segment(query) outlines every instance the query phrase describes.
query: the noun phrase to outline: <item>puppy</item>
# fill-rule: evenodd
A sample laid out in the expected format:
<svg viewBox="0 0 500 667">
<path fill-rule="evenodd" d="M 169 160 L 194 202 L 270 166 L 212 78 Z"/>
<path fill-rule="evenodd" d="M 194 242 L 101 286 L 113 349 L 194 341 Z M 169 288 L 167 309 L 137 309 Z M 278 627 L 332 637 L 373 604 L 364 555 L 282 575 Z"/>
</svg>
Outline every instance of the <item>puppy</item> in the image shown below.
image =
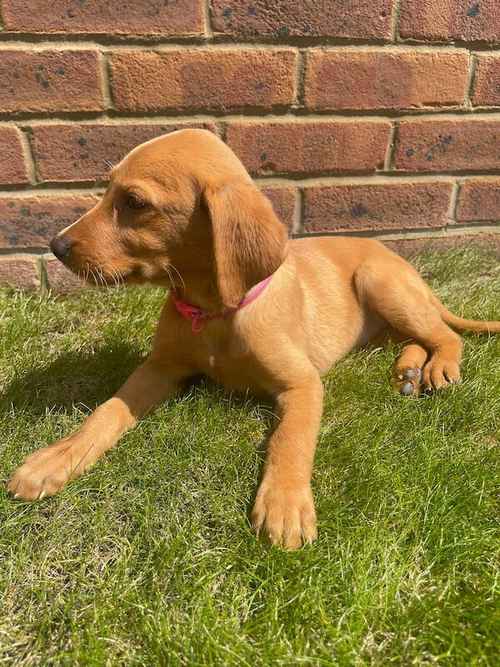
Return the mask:
<svg viewBox="0 0 500 667">
<path fill-rule="evenodd" d="M 202 130 L 181 130 L 142 144 L 111 170 L 109 185 L 100 203 L 53 239 L 50 249 L 70 269 L 94 284 L 149 283 L 171 287 L 162 311 L 151 354 L 112 398 L 97 408 L 77 432 L 31 455 L 9 480 L 8 489 L 17 498 L 33 500 L 57 493 L 68 481 L 82 474 L 158 403 L 175 395 L 190 377 L 203 373 L 232 390 L 248 390 L 274 398 L 280 421 L 269 440 L 266 462 L 252 513 L 254 531 L 264 531 L 273 543 L 292 550 L 316 538 L 316 519 L 310 480 L 323 403 L 322 375 L 353 348 L 383 337 L 407 342 L 395 364 L 394 383 L 403 394 L 415 394 L 424 388 L 441 389 L 460 380 L 461 338 L 451 329 L 500 332 L 500 323 L 466 321 L 449 313 L 410 265 L 375 240 L 317 237 L 290 241 L 282 223 L 232 151 L 212 133 Z"/>
</svg>

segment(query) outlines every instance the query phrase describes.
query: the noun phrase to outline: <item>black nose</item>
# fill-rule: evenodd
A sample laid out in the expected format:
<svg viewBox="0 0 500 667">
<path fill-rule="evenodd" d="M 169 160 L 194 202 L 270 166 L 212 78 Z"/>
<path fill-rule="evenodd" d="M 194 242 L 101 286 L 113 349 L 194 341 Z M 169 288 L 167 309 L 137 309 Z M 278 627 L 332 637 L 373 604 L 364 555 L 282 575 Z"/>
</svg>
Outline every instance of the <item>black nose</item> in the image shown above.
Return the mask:
<svg viewBox="0 0 500 667">
<path fill-rule="evenodd" d="M 62 236 L 57 236 L 52 239 L 50 246 L 53 253 L 59 260 L 64 261 L 68 256 L 70 252 L 72 244 L 72 241 L 66 237 Z"/>
</svg>

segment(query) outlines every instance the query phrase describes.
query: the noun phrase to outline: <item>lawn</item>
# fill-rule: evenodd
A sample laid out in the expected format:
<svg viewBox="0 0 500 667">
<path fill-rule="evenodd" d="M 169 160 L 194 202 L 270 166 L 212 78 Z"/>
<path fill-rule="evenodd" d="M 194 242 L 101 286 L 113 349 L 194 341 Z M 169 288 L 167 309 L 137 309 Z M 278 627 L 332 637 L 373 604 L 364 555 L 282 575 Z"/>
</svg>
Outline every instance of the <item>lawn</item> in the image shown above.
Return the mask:
<svg viewBox="0 0 500 667">
<path fill-rule="evenodd" d="M 32 504 L 13 501 L 0 488 L 0 664 L 27 665 L 462 665 L 497 665 L 500 630 L 498 587 L 498 506 L 494 494 L 499 482 L 500 338 L 465 336 L 463 384 L 438 395 L 412 399 L 393 394 L 389 379 L 397 348 L 364 350 L 350 355 L 327 376 L 324 416 L 313 481 L 319 520 L 319 541 L 292 554 L 254 540 L 247 517 L 262 460 L 261 443 L 272 421 L 272 406 L 226 394 L 210 384 L 201 383 L 148 417 L 85 476 L 72 483 L 58 496 Z M 75 429 L 89 411 L 114 391 L 148 350 L 164 294 L 154 288 L 88 291 L 64 299 L 0 291 L 0 479 L 2 483 L 27 454 Z M 500 319 L 500 267 L 492 254 L 471 249 L 421 256 L 416 262 L 450 309 L 469 318 Z"/>
</svg>

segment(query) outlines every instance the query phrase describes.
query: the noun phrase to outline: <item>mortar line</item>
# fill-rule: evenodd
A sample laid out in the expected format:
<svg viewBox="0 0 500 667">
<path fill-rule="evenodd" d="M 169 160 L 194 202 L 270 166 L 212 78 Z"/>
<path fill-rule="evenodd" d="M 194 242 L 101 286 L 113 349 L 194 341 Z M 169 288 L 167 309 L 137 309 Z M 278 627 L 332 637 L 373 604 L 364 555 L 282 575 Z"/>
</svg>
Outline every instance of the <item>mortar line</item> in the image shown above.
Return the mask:
<svg viewBox="0 0 500 667">
<path fill-rule="evenodd" d="M 391 18 L 391 22 L 392 40 L 395 43 L 399 43 L 400 39 L 399 34 L 400 6 L 400 0 L 395 0 L 395 1 Z"/>
<path fill-rule="evenodd" d="M 307 64 L 307 54 L 305 50 L 299 49 L 298 53 L 295 77 L 296 77 L 295 86 L 295 102 L 294 107 L 297 109 L 301 109 L 305 108 L 305 80 Z"/>
<path fill-rule="evenodd" d="M 243 49 L 253 51 L 276 51 L 305 49 L 338 52 L 390 52 L 467 53 L 472 49 L 481 51 L 481 44 L 469 43 L 437 43 L 401 41 L 393 43 L 384 38 L 379 40 L 330 38 L 326 37 L 278 40 L 274 37 L 261 41 L 240 39 L 237 43 L 231 37 L 221 37 L 214 35 L 209 22 L 206 33 L 195 36 L 173 36 L 169 38 L 161 35 L 148 38 L 128 37 L 125 43 L 122 38 L 111 39 L 101 34 L 66 34 L 68 41 L 61 39 L 61 35 L 43 35 L 20 33 L 0 33 L 0 49 L 18 51 L 53 51 L 98 50 L 119 52 L 152 50 L 161 52 L 173 51 L 206 50 L 237 51 Z M 500 45 L 490 46 L 486 49 L 490 52 L 500 52 Z"/>
<path fill-rule="evenodd" d="M 384 174 L 379 172 L 373 174 L 337 175 L 293 178 L 289 176 L 253 177 L 254 182 L 260 187 L 299 187 L 303 188 L 320 187 L 332 187 L 346 185 L 354 185 L 371 186 L 383 185 L 439 183 L 455 183 L 457 179 L 464 180 L 477 179 L 485 181 L 496 182 L 500 181 L 500 172 L 494 173 L 485 173 L 477 172 L 463 172 L 450 174 L 442 173 L 431 174 L 405 173 Z M 36 187 L 12 186 L 4 185 L 0 190 L 0 198 L 19 199 L 34 197 L 68 196 L 101 196 L 106 188 L 107 180 L 99 181 L 88 181 L 53 183 L 39 183 Z"/>
<path fill-rule="evenodd" d="M 29 182 L 30 182 L 31 186 L 36 186 L 38 183 L 36 167 L 30 140 L 30 129 L 18 128 L 21 142 L 23 155 Z"/>
<path fill-rule="evenodd" d="M 391 125 L 384 163 L 384 171 L 388 172 L 392 170 L 393 166 L 394 156 L 396 148 L 396 144 L 398 137 L 399 125 L 397 121 L 391 124 Z"/>
<path fill-rule="evenodd" d="M 296 188 L 294 194 L 294 211 L 292 219 L 292 234 L 301 232 L 304 228 L 305 212 L 305 204 L 303 192 L 301 188 Z"/>
<path fill-rule="evenodd" d="M 203 20 L 204 28 L 204 35 L 207 40 L 213 40 L 214 35 L 211 23 L 210 0 L 205 0 L 202 3 Z"/>
<path fill-rule="evenodd" d="M 430 238 L 448 238 L 460 236 L 477 236 L 484 234 L 500 236 L 500 225 L 495 222 L 487 223 L 480 221 L 476 223 L 472 222 L 462 225 L 458 224 L 440 227 L 435 229 L 403 228 L 379 230 L 346 230 L 313 232 L 301 231 L 292 231 L 292 238 L 336 237 L 341 236 L 361 237 L 385 240 L 396 240 Z M 8 258 L 30 259 L 36 261 L 37 258 L 50 259 L 54 258 L 47 246 L 19 246 L 11 248 L 0 248 L 0 260 Z"/>
<path fill-rule="evenodd" d="M 465 105 L 469 107 L 471 111 L 475 111 L 473 105 L 472 99 L 476 80 L 477 64 L 477 57 L 474 53 L 470 53 L 470 62 L 468 80 L 466 88 L 465 99 Z"/>
<path fill-rule="evenodd" d="M 214 122 L 218 120 L 249 123 L 266 121 L 307 123 L 308 121 L 327 122 L 367 122 L 396 121 L 427 122 L 453 120 L 467 122 L 496 121 L 500 120 L 500 105 L 493 107 L 476 107 L 472 109 L 464 107 L 450 106 L 443 108 L 431 108 L 413 111 L 409 110 L 400 111 L 388 109 L 359 112 L 359 109 L 341 110 L 310 111 L 306 109 L 293 109 L 283 104 L 283 108 L 265 109 L 245 108 L 228 113 L 223 111 L 211 110 L 187 110 L 183 113 L 176 109 L 164 110 L 160 113 L 151 111 L 135 112 L 118 112 L 111 108 L 106 111 L 72 112 L 40 112 L 36 113 L 10 112 L 0 112 L 0 125 L 19 123 L 38 125 L 43 124 L 60 124 L 69 123 L 80 124 L 100 123 L 108 125 L 142 123 L 155 124 L 181 122 Z"/>
<path fill-rule="evenodd" d="M 98 58 L 100 75 L 101 77 L 101 91 L 104 103 L 106 109 L 113 109 L 113 105 L 110 78 L 110 64 L 106 53 L 100 51 Z"/>
<path fill-rule="evenodd" d="M 448 217 L 451 224 L 456 223 L 456 213 L 458 205 L 458 200 L 460 189 L 460 185 L 457 179 L 453 184 L 452 190 L 451 192 L 448 213 Z"/>
</svg>

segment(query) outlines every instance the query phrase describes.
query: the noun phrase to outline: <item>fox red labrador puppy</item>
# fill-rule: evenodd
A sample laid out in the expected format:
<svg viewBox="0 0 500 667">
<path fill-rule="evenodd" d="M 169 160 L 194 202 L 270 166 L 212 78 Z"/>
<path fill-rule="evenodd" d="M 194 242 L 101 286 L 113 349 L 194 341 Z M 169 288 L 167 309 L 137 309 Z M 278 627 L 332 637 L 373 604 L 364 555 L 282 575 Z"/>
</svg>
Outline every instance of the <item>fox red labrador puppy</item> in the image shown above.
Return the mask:
<svg viewBox="0 0 500 667">
<path fill-rule="evenodd" d="M 15 497 L 32 500 L 57 493 L 68 481 L 82 474 L 152 407 L 177 393 L 188 378 L 203 372 L 229 389 L 247 390 L 274 397 L 280 420 L 268 443 L 267 459 L 251 517 L 256 532 L 264 530 L 273 543 L 292 549 L 316 538 L 316 519 L 310 480 L 323 403 L 322 375 L 353 348 L 381 336 L 407 342 L 395 364 L 394 381 L 403 394 L 415 394 L 423 388 L 440 389 L 459 381 L 462 342 L 452 329 L 500 332 L 500 322 L 471 322 L 450 314 L 408 263 L 374 240 L 347 238 L 309 238 L 289 241 L 282 223 L 232 151 L 211 132 L 200 130 L 182 130 L 150 141 L 136 148 L 111 171 L 110 183 L 100 203 L 53 239 L 51 247 L 55 255 L 76 273 L 95 283 L 152 283 L 172 287 L 162 311 L 151 355 L 130 377 L 115 396 L 96 409 L 77 432 L 31 455 L 12 477 L 7 487 Z"/>
</svg>

